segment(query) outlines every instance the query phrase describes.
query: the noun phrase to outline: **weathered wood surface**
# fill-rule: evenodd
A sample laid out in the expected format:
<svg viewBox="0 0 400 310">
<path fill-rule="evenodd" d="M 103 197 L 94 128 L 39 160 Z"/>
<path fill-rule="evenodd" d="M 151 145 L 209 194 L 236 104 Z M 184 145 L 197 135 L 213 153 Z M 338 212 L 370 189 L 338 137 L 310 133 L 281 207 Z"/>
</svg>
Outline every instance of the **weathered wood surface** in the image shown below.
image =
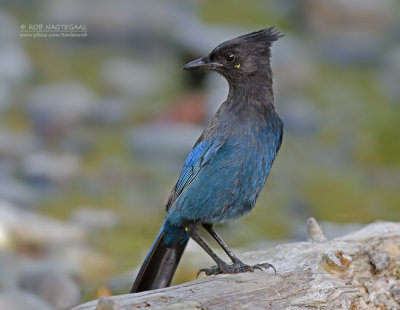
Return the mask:
<svg viewBox="0 0 400 310">
<path fill-rule="evenodd" d="M 147 309 L 353 309 L 400 309 L 400 223 L 388 222 L 375 222 L 356 232 L 331 240 L 326 239 L 315 220 L 311 219 L 308 222 L 309 241 L 280 245 L 267 249 L 246 253 L 242 256 L 244 261 L 248 263 L 270 262 L 277 268 L 276 274 L 271 270 L 243 274 L 210 276 L 173 287 L 134 294 L 117 296 L 90 302 L 78 306 L 73 310 L 86 310 Z"/>
</svg>

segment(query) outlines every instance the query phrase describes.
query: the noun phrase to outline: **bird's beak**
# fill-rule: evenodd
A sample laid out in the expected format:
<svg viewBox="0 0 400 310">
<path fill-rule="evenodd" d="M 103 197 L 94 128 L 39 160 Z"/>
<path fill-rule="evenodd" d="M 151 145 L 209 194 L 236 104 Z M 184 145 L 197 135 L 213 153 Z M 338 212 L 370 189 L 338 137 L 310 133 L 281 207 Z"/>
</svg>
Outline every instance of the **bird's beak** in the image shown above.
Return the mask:
<svg viewBox="0 0 400 310">
<path fill-rule="evenodd" d="M 186 64 L 181 68 L 184 70 L 215 70 L 215 69 L 223 67 L 223 64 L 211 61 L 209 56 L 207 56 L 193 61 Z"/>
</svg>

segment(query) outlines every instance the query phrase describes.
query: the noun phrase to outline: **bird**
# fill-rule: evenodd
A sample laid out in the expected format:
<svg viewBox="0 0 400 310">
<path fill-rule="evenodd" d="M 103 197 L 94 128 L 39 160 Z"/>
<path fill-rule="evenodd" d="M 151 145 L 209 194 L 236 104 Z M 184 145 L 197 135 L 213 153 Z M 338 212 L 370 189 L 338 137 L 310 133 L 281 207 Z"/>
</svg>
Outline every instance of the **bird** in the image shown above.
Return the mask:
<svg viewBox="0 0 400 310">
<path fill-rule="evenodd" d="M 194 70 L 215 71 L 224 77 L 229 85 L 229 92 L 227 97 L 195 143 L 183 166 L 180 176 L 170 195 L 165 208 L 166 214 L 164 222 L 133 283 L 130 294 L 170 286 L 174 274 L 190 237 L 200 245 L 217 265 L 199 270 L 207 275 L 225 273 L 230 274 L 253 271 L 259 269 L 272 267 L 276 271 L 272 264 L 262 263 L 250 266 L 241 261 L 213 229 L 214 224 L 227 222 L 248 214 L 253 208 L 269 174 L 272 165 L 281 146 L 283 131 L 283 123 L 275 110 L 272 82 L 272 72 L 270 63 L 272 43 L 283 36 L 274 26 L 243 35 L 219 44 L 206 56 L 188 63 L 181 68 L 185 70 Z M 225 263 L 197 233 L 201 226 L 211 235 L 231 260 L 232 264 Z"/>
</svg>

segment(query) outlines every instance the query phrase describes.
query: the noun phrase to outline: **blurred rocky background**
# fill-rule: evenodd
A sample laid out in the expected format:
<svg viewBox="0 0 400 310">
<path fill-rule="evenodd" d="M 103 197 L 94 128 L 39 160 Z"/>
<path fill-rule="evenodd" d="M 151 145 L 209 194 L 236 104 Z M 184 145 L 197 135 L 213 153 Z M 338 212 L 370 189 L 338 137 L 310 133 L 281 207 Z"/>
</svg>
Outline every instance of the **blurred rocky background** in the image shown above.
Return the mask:
<svg viewBox="0 0 400 310">
<path fill-rule="evenodd" d="M 244 250 L 283 240 L 305 240 L 305 221 L 309 216 L 317 217 L 330 238 L 355 229 L 361 224 L 379 219 L 399 221 L 400 215 L 400 2 L 393 0 L 323 0 L 181 1 L 177 0 L 155 1 L 6 0 L 0 3 L 0 309 L 66 309 L 80 302 L 107 295 L 127 292 L 138 267 L 163 221 L 165 202 L 179 174 L 184 160 L 210 116 L 214 113 L 227 94 L 227 83 L 216 74 L 190 73 L 179 70 L 184 63 L 206 54 L 219 43 L 243 33 L 275 25 L 286 35 L 273 46 L 276 106 L 286 126 L 282 148 L 254 211 L 244 219 L 218 227 L 225 240 L 234 247 Z M 20 38 L 20 26 L 31 24 L 84 24 L 87 28 L 88 38 Z M 176 279 L 176 283 L 193 279 L 198 269 L 213 264 L 196 245 L 190 244 Z"/>
</svg>

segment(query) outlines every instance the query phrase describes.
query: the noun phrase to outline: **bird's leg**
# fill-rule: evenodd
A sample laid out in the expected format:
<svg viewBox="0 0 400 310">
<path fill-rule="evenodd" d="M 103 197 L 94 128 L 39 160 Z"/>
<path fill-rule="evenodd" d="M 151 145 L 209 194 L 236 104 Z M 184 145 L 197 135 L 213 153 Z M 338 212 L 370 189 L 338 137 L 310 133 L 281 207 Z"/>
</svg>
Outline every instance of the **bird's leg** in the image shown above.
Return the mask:
<svg viewBox="0 0 400 310">
<path fill-rule="evenodd" d="M 239 265 L 243 263 L 240 260 L 226 244 L 220 236 L 212 229 L 212 225 L 210 224 L 202 224 L 202 225 L 206 230 L 206 231 L 210 233 L 210 234 L 222 248 L 232 261 L 235 265 Z"/>
<path fill-rule="evenodd" d="M 226 245 L 218 235 L 214 232 L 218 239 L 222 241 L 224 245 L 228 250 L 231 256 L 236 258 L 230 258 L 235 260 L 233 265 L 228 265 L 214 253 L 211 249 L 205 242 L 197 233 L 197 223 L 192 223 L 188 225 L 186 230 L 189 236 L 203 248 L 212 259 L 216 262 L 217 266 L 214 266 L 208 269 L 199 269 L 198 276 L 202 271 L 207 275 L 214 275 L 222 273 L 232 274 L 235 273 L 248 272 L 252 272 L 256 269 L 266 268 L 272 267 L 275 271 L 275 269 L 272 265 L 267 263 L 250 266 L 245 264 L 240 261 Z"/>
<path fill-rule="evenodd" d="M 201 272 L 205 272 L 206 275 L 216 274 L 223 273 L 228 273 L 226 272 L 229 268 L 229 266 L 212 251 L 212 250 L 198 234 L 197 231 L 197 226 L 195 223 L 191 223 L 187 228 L 187 232 L 190 237 L 203 248 L 212 259 L 216 262 L 217 266 L 215 266 L 209 269 L 200 269 L 197 275 L 198 276 Z"/>
<path fill-rule="evenodd" d="M 241 261 L 233 252 L 227 245 L 219 235 L 213 230 L 212 225 L 213 224 L 202 224 L 202 225 L 206 230 L 216 241 L 226 253 L 232 261 L 233 262 L 233 266 L 239 268 L 244 268 L 249 267 L 254 269 L 258 269 L 263 270 L 260 268 L 264 268 L 267 269 L 271 267 L 275 272 L 276 274 L 276 270 L 275 268 L 272 264 L 266 263 L 257 264 L 252 266 L 248 266 Z"/>
</svg>

